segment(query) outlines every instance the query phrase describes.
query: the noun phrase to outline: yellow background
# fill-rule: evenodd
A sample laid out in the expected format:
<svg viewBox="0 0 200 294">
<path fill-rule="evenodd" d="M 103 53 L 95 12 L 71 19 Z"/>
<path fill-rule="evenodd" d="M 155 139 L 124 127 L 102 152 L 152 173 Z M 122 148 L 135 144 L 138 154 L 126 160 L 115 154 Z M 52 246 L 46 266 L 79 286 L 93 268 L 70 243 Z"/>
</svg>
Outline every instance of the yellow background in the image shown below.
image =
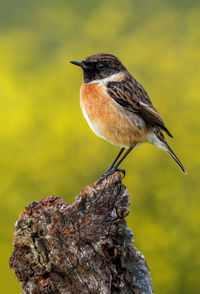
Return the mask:
<svg viewBox="0 0 200 294">
<path fill-rule="evenodd" d="M 82 80 L 81 70 L 68 63 L 72 60 L 83 60 L 86 56 L 99 52 L 107 52 L 117 55 L 134 76 L 145 88 L 175 138 L 168 138 L 169 144 L 181 160 L 189 173 L 186 177 L 167 154 L 147 144 L 133 151 L 122 165 L 128 173 L 123 183 L 129 188 L 131 200 L 130 214 L 127 220 L 135 235 L 135 245 L 145 256 L 151 271 L 155 293 L 170 294 L 195 294 L 200 292 L 200 167 L 200 139 L 199 135 L 200 119 L 200 32 L 200 8 L 199 1 L 185 0 L 168 1 L 154 0 L 150 1 L 140 0 L 109 0 L 65 1 L 45 0 L 41 1 L 21 0 L 0 1 L 0 196 L 0 272 L 2 293 L 19 293 L 19 284 L 13 272 L 8 268 L 8 260 L 13 248 L 12 244 L 14 224 L 25 205 L 38 200 L 51 194 L 60 196 L 70 203 L 84 186 L 91 185 L 109 166 L 119 149 L 96 137 L 89 128 L 81 113 L 79 105 L 79 90 Z"/>
</svg>

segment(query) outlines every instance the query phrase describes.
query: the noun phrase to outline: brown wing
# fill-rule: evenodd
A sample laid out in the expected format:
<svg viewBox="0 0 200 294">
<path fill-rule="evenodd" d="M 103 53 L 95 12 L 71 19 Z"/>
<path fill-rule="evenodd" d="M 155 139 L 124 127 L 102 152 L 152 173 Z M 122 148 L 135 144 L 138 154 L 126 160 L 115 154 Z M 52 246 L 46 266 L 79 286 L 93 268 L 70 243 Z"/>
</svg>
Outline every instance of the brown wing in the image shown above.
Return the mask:
<svg viewBox="0 0 200 294">
<path fill-rule="evenodd" d="M 164 122 L 154 107 L 147 93 L 141 85 L 131 76 L 128 79 L 117 82 L 109 82 L 107 85 L 107 91 L 110 96 L 119 104 L 128 110 L 128 111 L 136 113 L 142 117 L 147 123 L 153 126 L 158 126 L 164 131 L 171 137 L 173 137 L 169 130 L 165 126 Z"/>
</svg>

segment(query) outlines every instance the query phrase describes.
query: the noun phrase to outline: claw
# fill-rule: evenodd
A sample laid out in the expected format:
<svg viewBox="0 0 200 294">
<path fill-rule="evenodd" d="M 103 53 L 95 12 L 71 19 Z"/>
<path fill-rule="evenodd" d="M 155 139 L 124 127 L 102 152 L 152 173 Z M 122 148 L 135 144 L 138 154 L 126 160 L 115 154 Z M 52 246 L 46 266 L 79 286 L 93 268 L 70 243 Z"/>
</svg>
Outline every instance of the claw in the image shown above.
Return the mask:
<svg viewBox="0 0 200 294">
<path fill-rule="evenodd" d="M 123 175 L 122 179 L 125 178 L 126 174 L 126 171 L 123 169 L 116 169 L 116 171 L 118 171 L 122 173 Z"/>
<path fill-rule="evenodd" d="M 125 177 L 126 173 L 127 172 L 123 169 L 119 169 L 115 167 L 112 168 L 107 170 L 105 174 L 103 174 L 98 182 L 99 182 L 106 178 L 110 175 L 111 175 L 117 171 L 122 173 L 123 175 L 122 179 Z"/>
</svg>

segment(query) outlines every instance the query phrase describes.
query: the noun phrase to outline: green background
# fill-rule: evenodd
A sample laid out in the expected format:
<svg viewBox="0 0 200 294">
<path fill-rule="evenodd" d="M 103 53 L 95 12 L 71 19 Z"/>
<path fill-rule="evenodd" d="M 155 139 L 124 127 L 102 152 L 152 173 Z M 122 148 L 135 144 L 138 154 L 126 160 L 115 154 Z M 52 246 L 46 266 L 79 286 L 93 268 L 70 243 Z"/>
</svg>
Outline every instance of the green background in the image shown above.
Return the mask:
<svg viewBox="0 0 200 294">
<path fill-rule="evenodd" d="M 86 56 L 99 52 L 108 52 L 117 55 L 145 88 L 175 138 L 167 141 L 186 167 L 188 173 L 186 177 L 168 155 L 147 143 L 132 152 L 122 166 L 128 171 L 124 183 L 130 192 L 131 204 L 128 222 L 135 235 L 135 244 L 144 255 L 151 271 L 155 293 L 170 294 L 200 293 L 200 199 L 199 195 L 200 181 L 200 139 L 199 135 L 200 119 L 200 89 L 199 85 L 200 75 L 200 8 L 199 1 L 119 0 L 98 1 L 46 0 L 41 1 L 21 0 L 6 1 L 0 0 L 0 194 L 0 272 L 2 293 L 20 293 L 19 284 L 13 272 L 8 268 L 8 260 L 13 248 L 12 244 L 14 224 L 25 205 L 49 195 L 58 195 L 70 203 L 83 187 L 90 185 L 106 170 L 119 149 L 96 137 L 89 128 L 81 113 L 79 105 L 79 90 L 82 80 L 82 72 L 70 64 L 69 60 L 83 60 Z"/>
</svg>

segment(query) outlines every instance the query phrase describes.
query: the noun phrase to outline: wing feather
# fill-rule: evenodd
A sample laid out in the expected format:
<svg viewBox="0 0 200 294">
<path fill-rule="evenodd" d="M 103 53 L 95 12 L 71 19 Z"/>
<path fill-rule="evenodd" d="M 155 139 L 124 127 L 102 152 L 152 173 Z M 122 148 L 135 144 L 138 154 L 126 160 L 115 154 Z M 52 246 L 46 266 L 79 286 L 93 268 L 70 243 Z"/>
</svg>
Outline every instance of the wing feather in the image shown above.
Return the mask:
<svg viewBox="0 0 200 294">
<path fill-rule="evenodd" d="M 153 126 L 158 126 L 164 131 L 171 137 L 173 137 L 172 135 L 166 127 L 162 119 L 157 111 L 154 107 L 147 93 L 141 85 L 131 76 L 127 79 L 119 82 L 115 81 L 111 82 L 108 82 L 107 87 L 107 91 L 110 96 L 119 104 L 126 109 L 131 112 L 136 113 L 142 117 L 147 123 Z"/>
</svg>

